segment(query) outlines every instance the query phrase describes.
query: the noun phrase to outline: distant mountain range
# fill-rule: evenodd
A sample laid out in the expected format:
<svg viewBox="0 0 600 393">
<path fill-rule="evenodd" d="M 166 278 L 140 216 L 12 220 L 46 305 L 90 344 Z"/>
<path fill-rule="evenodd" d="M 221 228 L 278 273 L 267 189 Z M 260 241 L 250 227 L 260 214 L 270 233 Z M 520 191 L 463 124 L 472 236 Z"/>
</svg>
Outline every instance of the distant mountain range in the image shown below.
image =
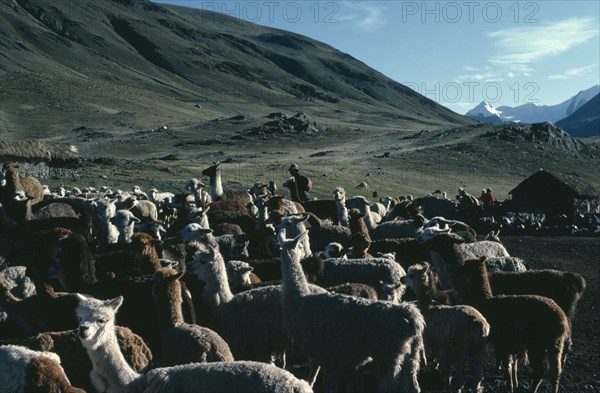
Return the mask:
<svg viewBox="0 0 600 393">
<path fill-rule="evenodd" d="M 581 91 L 572 97 L 563 102 L 556 105 L 541 105 L 530 103 L 514 107 L 506 106 L 494 107 L 489 103 L 484 101 L 466 113 L 466 116 L 478 121 L 493 123 L 511 123 L 515 122 L 526 123 L 539 123 L 549 121 L 555 123 L 570 116 L 575 114 L 578 110 L 600 93 L 600 85 L 596 85 L 588 89 Z M 596 105 L 596 112 L 599 111 Z"/>
</svg>

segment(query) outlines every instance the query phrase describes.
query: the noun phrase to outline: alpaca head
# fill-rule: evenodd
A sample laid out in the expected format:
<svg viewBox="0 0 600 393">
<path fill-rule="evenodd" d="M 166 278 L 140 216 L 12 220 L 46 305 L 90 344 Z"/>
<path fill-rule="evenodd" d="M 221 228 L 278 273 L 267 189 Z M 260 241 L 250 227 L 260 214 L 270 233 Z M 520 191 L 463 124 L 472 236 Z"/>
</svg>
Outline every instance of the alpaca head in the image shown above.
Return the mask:
<svg viewBox="0 0 600 393">
<path fill-rule="evenodd" d="M 207 282 L 216 275 L 220 273 L 225 275 L 225 263 L 223 258 L 217 247 L 219 246 L 208 245 L 206 251 L 197 251 L 194 255 L 192 261 L 188 262 L 187 267 L 188 270 L 193 273 L 201 280 Z"/>
<path fill-rule="evenodd" d="M 281 259 L 283 260 L 284 255 L 291 259 L 296 260 L 299 262 L 303 253 L 302 247 L 299 246 L 299 243 L 308 235 L 308 231 L 305 230 L 299 233 L 295 238 L 289 239 L 286 236 L 286 229 L 281 227 L 278 231 L 277 237 L 281 250 Z"/>
<path fill-rule="evenodd" d="M 76 309 L 76 315 L 79 321 L 78 331 L 77 332 L 82 344 L 86 348 L 93 348 L 107 341 L 114 333 L 114 325 L 116 313 L 124 301 L 122 296 L 109 300 L 104 301 L 89 297 L 80 294 L 76 294 L 79 304 Z"/>
<path fill-rule="evenodd" d="M 277 230 L 280 231 L 285 228 L 287 234 L 295 236 L 306 230 L 304 223 L 309 219 L 309 215 L 305 213 L 298 214 L 288 215 L 282 218 L 280 223 L 276 227 Z"/>
<path fill-rule="evenodd" d="M 184 272 L 178 272 L 171 268 L 164 268 L 154 273 L 153 278 L 152 295 L 154 303 L 157 308 L 161 303 L 161 301 L 167 301 L 173 304 L 180 304 L 183 302 L 181 294 L 181 285 L 179 280 L 184 274 Z M 167 296 L 164 296 L 166 292 Z"/>
<path fill-rule="evenodd" d="M 386 283 L 380 279 L 377 283 L 376 290 L 378 294 L 379 299 L 389 301 L 396 303 L 400 302 L 400 300 L 404 292 L 404 289 L 402 280 L 404 277 L 401 278 L 401 283 L 397 284 L 392 284 Z"/>
<path fill-rule="evenodd" d="M 178 237 L 185 242 L 190 242 L 196 240 L 202 240 L 206 239 L 206 235 L 212 233 L 212 229 L 203 227 L 197 223 L 189 224 L 177 233 Z"/>
<path fill-rule="evenodd" d="M 211 177 L 212 179 L 218 173 L 220 172 L 220 163 L 218 162 L 214 162 L 213 165 L 207 168 L 206 168 L 202 171 L 202 175 Z"/>
<path fill-rule="evenodd" d="M 468 259 L 463 262 L 462 266 L 459 267 L 456 275 L 457 277 L 455 285 L 463 301 L 464 301 L 468 304 L 477 304 L 483 300 L 493 296 L 488 276 L 487 269 L 485 262 L 486 257 L 479 257 L 481 258 Z"/>
<path fill-rule="evenodd" d="M 430 266 L 427 262 L 423 262 L 410 266 L 408 270 L 406 275 L 401 278 L 401 283 L 414 290 L 416 290 L 418 285 L 427 284 L 429 280 L 428 271 L 429 273 Z"/>
<path fill-rule="evenodd" d="M 344 202 L 346 199 L 346 195 L 345 191 L 341 186 L 340 188 L 339 186 L 334 189 L 333 194 L 334 200 Z"/>
<path fill-rule="evenodd" d="M 254 269 L 247 262 L 236 260 L 231 260 L 227 262 L 227 274 L 229 282 L 235 285 L 239 285 L 248 286 L 252 284 L 250 274 Z"/>
<path fill-rule="evenodd" d="M 367 235 L 361 232 L 358 232 L 353 235 L 352 236 L 352 245 L 355 251 L 360 252 L 366 252 L 369 248 L 371 244 L 371 242 Z"/>
</svg>

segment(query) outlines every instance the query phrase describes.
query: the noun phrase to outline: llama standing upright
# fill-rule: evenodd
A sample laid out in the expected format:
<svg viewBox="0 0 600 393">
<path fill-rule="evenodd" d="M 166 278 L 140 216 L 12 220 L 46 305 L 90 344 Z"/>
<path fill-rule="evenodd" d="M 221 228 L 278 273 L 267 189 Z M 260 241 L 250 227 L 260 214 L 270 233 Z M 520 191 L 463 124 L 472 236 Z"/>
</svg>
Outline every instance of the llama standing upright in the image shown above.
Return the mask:
<svg viewBox="0 0 600 393">
<path fill-rule="evenodd" d="M 314 294 L 310 292 L 308 283 L 301 267 L 299 255 L 304 251 L 298 246 L 308 233 L 302 232 L 292 240 L 286 239 L 286 230 L 281 228 L 278 237 L 282 249 L 281 258 L 283 283 L 282 304 L 284 321 L 293 341 L 312 363 L 321 367 L 327 389 L 351 388 L 356 376 L 357 368 L 368 358 L 372 358 L 379 391 L 390 391 L 400 389 L 407 392 L 420 392 L 416 377 L 422 350 L 422 335 L 425 325 L 423 317 L 413 305 L 362 299 L 331 293 Z"/>
</svg>

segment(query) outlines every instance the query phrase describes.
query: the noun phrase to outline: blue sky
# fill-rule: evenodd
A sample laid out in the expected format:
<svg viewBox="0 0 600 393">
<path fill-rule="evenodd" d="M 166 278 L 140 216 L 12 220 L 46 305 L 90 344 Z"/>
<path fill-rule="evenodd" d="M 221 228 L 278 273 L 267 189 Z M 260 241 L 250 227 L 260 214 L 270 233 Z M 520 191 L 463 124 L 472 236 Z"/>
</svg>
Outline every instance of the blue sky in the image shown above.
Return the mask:
<svg viewBox="0 0 600 393">
<path fill-rule="evenodd" d="M 546 105 L 558 104 L 580 91 L 600 83 L 600 0 L 576 1 L 385 1 L 232 1 L 158 0 L 162 2 L 216 11 L 256 23 L 299 33 L 324 42 L 355 57 L 375 69 L 459 113 L 464 113 L 485 99 L 497 107 L 503 105 L 515 106 L 530 102 Z"/>
</svg>

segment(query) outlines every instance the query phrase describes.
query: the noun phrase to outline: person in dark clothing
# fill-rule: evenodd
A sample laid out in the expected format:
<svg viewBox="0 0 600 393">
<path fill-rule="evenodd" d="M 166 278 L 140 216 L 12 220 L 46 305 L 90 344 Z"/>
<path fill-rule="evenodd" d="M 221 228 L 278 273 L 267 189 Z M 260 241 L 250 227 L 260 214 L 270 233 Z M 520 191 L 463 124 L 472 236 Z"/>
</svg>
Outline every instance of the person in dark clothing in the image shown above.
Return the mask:
<svg viewBox="0 0 600 393">
<path fill-rule="evenodd" d="M 312 188 L 312 183 L 310 179 L 306 176 L 300 174 L 299 168 L 297 164 L 292 164 L 288 169 L 291 175 L 295 178 L 298 190 L 298 192 L 301 202 L 305 202 L 309 199 L 307 194 Z"/>
</svg>

